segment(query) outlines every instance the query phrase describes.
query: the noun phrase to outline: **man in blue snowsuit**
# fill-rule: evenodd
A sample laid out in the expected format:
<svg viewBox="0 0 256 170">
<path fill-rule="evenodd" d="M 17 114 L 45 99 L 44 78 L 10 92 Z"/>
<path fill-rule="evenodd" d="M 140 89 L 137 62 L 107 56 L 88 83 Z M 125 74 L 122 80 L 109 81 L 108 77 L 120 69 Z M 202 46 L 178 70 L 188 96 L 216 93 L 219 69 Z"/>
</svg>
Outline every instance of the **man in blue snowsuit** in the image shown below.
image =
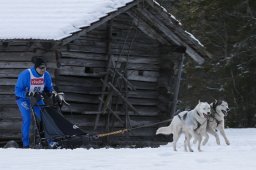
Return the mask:
<svg viewBox="0 0 256 170">
<path fill-rule="evenodd" d="M 52 83 L 52 79 L 50 75 L 46 70 L 46 65 L 45 61 L 41 58 L 36 58 L 34 62 L 34 67 L 25 70 L 19 74 L 17 82 L 15 88 L 16 101 L 22 117 L 22 136 L 23 148 L 29 148 L 30 140 L 29 142 L 30 126 L 31 122 L 30 107 L 31 102 L 30 101 L 30 96 L 34 96 L 36 98 L 37 104 L 41 105 L 45 103 L 43 101 L 40 95 L 44 92 L 52 93 L 54 92 Z M 35 105 L 34 110 L 37 118 L 40 120 L 41 115 L 40 108 L 36 106 Z"/>
</svg>

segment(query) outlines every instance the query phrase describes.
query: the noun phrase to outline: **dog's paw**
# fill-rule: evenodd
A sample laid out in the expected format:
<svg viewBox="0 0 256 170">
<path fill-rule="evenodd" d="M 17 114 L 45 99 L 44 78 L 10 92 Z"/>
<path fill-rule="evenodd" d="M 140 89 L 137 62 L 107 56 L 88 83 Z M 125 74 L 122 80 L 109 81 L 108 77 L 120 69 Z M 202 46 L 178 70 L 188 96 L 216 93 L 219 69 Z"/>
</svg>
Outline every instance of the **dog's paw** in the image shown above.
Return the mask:
<svg viewBox="0 0 256 170">
<path fill-rule="evenodd" d="M 225 144 L 230 145 L 230 142 L 228 141 L 225 142 L 227 143 Z"/>
</svg>

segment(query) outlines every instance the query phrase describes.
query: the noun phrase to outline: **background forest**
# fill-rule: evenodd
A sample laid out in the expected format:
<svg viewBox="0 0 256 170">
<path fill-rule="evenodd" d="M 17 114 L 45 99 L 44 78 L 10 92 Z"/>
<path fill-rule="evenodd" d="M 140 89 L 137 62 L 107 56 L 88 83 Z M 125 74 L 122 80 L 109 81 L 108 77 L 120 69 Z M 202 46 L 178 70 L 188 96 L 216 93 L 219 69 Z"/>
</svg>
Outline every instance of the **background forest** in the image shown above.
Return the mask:
<svg viewBox="0 0 256 170">
<path fill-rule="evenodd" d="M 227 100 L 231 109 L 227 118 L 226 126 L 231 127 L 256 127 L 256 43 L 256 0 L 156 0 L 163 6 L 181 22 L 184 28 L 196 36 L 211 54 L 211 59 L 208 59 L 204 65 L 200 66 L 197 65 L 187 57 L 185 63 L 182 77 L 178 108 L 183 110 L 189 106 L 194 106 L 199 100 L 211 102 L 215 99 L 223 99 Z"/>
</svg>

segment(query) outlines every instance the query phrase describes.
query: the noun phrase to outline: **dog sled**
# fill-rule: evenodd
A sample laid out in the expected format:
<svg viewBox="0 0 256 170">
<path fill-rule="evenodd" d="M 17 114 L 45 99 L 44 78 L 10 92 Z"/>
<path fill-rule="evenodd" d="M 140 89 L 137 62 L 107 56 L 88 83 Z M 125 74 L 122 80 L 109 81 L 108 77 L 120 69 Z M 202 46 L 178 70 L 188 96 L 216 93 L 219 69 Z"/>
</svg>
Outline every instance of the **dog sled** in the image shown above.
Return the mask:
<svg viewBox="0 0 256 170">
<path fill-rule="evenodd" d="M 33 125 L 32 140 L 32 148 L 39 149 L 44 149 L 51 148 L 49 149 L 64 148 L 68 148 L 72 149 L 82 147 L 87 147 L 91 145 L 95 141 L 98 139 L 97 135 L 88 133 L 81 129 L 76 125 L 66 119 L 63 115 L 60 109 L 62 105 L 66 103 L 64 97 L 64 93 L 58 93 L 58 95 L 52 97 L 53 101 L 51 104 L 38 105 L 36 102 L 31 102 L 31 109 L 32 116 L 33 120 L 32 125 Z M 41 116 L 39 119 L 35 114 L 34 107 L 39 106 L 41 112 Z M 43 100 L 43 94 L 42 97 Z"/>
</svg>

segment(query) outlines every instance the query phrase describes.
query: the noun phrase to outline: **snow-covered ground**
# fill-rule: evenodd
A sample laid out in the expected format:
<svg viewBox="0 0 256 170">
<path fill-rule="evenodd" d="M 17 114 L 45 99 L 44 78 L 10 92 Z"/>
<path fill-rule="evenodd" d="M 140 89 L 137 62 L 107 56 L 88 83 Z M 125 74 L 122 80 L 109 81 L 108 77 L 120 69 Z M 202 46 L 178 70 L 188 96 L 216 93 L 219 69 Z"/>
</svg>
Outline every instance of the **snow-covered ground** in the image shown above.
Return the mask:
<svg viewBox="0 0 256 170">
<path fill-rule="evenodd" d="M 0 149 L 0 169 L 3 170 L 79 170 L 157 170 L 228 170 L 256 170 L 256 128 L 252 128 L 248 129 L 226 129 L 226 133 L 231 143 L 230 147 L 226 145 L 221 136 L 221 145 L 217 146 L 214 139 L 211 135 L 209 143 L 202 147 L 203 152 L 198 152 L 195 145 L 193 145 L 194 151 L 193 153 L 184 151 L 183 146 L 183 141 L 184 137 L 180 138 L 178 145 L 178 151 L 174 152 L 172 148 L 172 143 L 158 148 L 126 149 L 78 149 L 70 150 L 62 149 L 58 150 L 8 149 Z"/>
</svg>

